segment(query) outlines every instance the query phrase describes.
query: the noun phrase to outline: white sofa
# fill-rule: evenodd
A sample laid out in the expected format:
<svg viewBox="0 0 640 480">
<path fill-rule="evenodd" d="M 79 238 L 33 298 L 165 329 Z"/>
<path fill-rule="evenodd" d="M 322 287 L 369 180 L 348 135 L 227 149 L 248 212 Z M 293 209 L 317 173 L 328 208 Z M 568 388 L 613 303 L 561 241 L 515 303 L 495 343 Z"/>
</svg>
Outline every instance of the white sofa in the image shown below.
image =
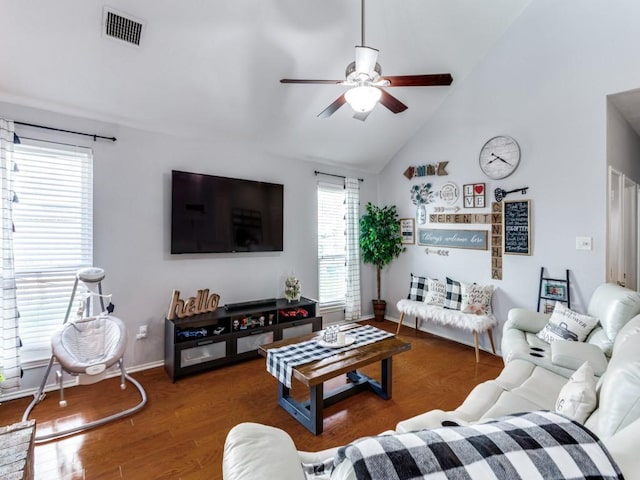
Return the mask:
<svg viewBox="0 0 640 480">
<path fill-rule="evenodd" d="M 598 407 L 584 423 L 604 442 L 627 480 L 640 480 L 640 457 L 637 453 L 637 446 L 640 442 L 640 314 L 625 324 L 616 336 L 610 360 L 601 351 L 599 361 L 606 365 L 598 384 Z M 554 410 L 559 392 L 568 379 L 564 374 L 531 361 L 527 358 L 515 358 L 507 363 L 503 371 L 495 380 L 487 381 L 475 387 L 460 407 L 450 412 L 434 410 L 401 422 L 396 427 L 396 431 L 401 432 L 442 426 L 442 421 L 449 420 L 461 424 L 481 421 L 512 413 L 533 410 Z M 223 476 L 225 480 L 271 479 L 288 480 L 305 479 L 301 463 L 318 463 L 335 455 L 336 448 L 314 453 L 297 451 L 293 442 L 286 432 L 276 428 L 250 423 L 243 423 L 233 428 L 229 433 L 225 444 L 223 462 Z M 330 478 L 338 480 L 352 480 L 355 476 L 349 462 L 343 462 Z M 592 350 L 592 361 L 598 357 L 598 351 Z"/>
<path fill-rule="evenodd" d="M 590 360 L 598 377 L 607 365 L 600 362 L 596 364 L 601 356 L 599 352 L 604 352 L 606 358 L 610 357 L 614 342 L 619 331 L 631 318 L 640 313 L 640 293 L 611 283 L 606 283 L 599 286 L 593 293 L 588 305 L 586 314 L 598 319 L 598 323 L 584 342 L 556 342 L 553 346 L 536 337 L 536 333 L 543 329 L 551 315 L 518 308 L 510 309 L 507 321 L 503 327 L 501 350 L 505 363 L 521 358 L 567 377 L 585 361 Z"/>
</svg>

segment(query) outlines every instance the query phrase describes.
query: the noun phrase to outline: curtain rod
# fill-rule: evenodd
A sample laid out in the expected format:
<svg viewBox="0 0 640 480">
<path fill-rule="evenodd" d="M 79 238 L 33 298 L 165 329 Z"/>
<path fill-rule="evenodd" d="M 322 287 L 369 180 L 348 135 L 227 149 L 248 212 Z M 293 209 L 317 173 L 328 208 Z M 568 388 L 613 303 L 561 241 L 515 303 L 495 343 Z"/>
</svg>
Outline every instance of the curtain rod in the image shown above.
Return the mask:
<svg viewBox="0 0 640 480">
<path fill-rule="evenodd" d="M 24 137 L 26 136 L 19 137 L 14 133 L 14 144 L 20 144 L 22 140 L 31 140 L 39 142 L 43 142 L 48 144 L 59 145 L 70 147 L 86 149 L 90 147 L 85 146 L 67 143 L 48 140 L 31 137 Z M 17 142 L 16 140 L 17 137 Z"/>
<path fill-rule="evenodd" d="M 109 137 L 95 134 L 91 134 L 75 131 L 51 127 L 35 124 L 27 123 L 16 121 L 14 121 L 14 124 L 42 129 L 63 132 L 72 134 L 85 136 L 92 137 L 95 142 L 98 138 L 101 139 L 110 140 L 114 142 L 117 140 L 116 137 Z"/>
<path fill-rule="evenodd" d="M 333 177 L 345 179 L 347 178 L 346 176 L 333 174 L 321 172 L 316 170 L 315 169 L 314 173 L 316 176 L 319 175 L 331 176 Z M 358 181 L 363 182 L 364 180 L 365 179 L 359 178 L 358 177 Z"/>
</svg>

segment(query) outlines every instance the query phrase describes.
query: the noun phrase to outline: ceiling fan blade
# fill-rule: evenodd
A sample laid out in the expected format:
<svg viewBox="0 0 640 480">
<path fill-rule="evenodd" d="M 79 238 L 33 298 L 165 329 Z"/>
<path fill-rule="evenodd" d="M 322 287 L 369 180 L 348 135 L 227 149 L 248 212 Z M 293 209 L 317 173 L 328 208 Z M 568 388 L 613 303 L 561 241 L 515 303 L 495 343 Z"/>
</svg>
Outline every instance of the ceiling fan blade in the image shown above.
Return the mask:
<svg viewBox="0 0 640 480">
<path fill-rule="evenodd" d="M 353 117 L 353 118 L 361 121 L 365 121 L 371 112 L 372 110 L 365 112 L 354 112 Z"/>
<path fill-rule="evenodd" d="M 279 83 L 294 84 L 342 84 L 345 80 L 318 80 L 298 79 L 281 79 Z"/>
<path fill-rule="evenodd" d="M 393 96 L 381 88 L 382 95 L 379 102 L 392 112 L 395 114 L 399 113 L 407 109 L 408 107 Z"/>
<path fill-rule="evenodd" d="M 334 102 L 317 115 L 321 118 L 326 118 L 330 116 L 337 111 L 340 107 L 346 103 L 344 95 L 339 96 Z"/>
<path fill-rule="evenodd" d="M 360 74 L 361 73 L 371 76 L 375 67 L 377 60 L 379 50 L 370 47 L 362 46 L 355 46 L 355 60 L 356 72 Z"/>
<path fill-rule="evenodd" d="M 385 76 L 381 78 L 390 81 L 390 87 L 417 86 L 443 86 L 450 85 L 453 80 L 451 74 L 447 73 L 445 74 L 428 74 L 416 75 L 394 76 Z"/>
</svg>

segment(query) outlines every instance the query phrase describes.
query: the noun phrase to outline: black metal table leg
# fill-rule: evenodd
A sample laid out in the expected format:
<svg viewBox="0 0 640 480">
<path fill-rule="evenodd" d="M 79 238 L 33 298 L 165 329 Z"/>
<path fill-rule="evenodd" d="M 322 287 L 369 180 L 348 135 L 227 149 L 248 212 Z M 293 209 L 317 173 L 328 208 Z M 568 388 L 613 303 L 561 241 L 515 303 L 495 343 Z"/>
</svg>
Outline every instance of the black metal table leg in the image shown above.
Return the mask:
<svg viewBox="0 0 640 480">
<path fill-rule="evenodd" d="M 324 394 L 323 383 L 309 387 L 309 402 L 299 402 L 290 396 L 290 389 L 278 381 L 278 403 L 313 434 L 318 435 L 323 432 L 323 410 L 325 406 L 329 406 L 362 390 L 369 389 L 386 400 L 392 398 L 392 357 L 381 360 L 381 379 L 380 383 L 366 375 L 354 370 L 346 373 L 351 383 Z"/>
<path fill-rule="evenodd" d="M 392 398 L 392 357 L 384 359 L 381 363 L 381 387 L 382 391 L 378 394 L 383 398 L 388 400 Z"/>
<path fill-rule="evenodd" d="M 310 388 L 310 398 L 308 402 L 299 402 L 290 396 L 290 389 L 280 382 L 278 382 L 278 404 L 282 407 L 312 433 L 315 435 L 321 434 L 323 430 L 323 420 L 324 394 L 323 383 Z"/>
<path fill-rule="evenodd" d="M 310 388 L 310 401 L 309 405 L 310 409 L 310 430 L 315 435 L 321 434 L 323 430 L 323 411 L 324 401 L 323 384 L 321 383 Z"/>
</svg>

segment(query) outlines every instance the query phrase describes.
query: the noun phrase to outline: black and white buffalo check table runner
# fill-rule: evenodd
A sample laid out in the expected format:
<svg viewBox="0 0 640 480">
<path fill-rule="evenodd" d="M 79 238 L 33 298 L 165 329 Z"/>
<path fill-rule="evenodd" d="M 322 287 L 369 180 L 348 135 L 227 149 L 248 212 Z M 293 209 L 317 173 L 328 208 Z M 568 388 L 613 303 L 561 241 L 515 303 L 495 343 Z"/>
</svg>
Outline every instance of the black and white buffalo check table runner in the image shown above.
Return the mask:
<svg viewBox="0 0 640 480">
<path fill-rule="evenodd" d="M 341 348 L 332 348 L 324 347 L 315 340 L 311 340 L 278 348 L 268 350 L 267 355 L 267 370 L 289 389 L 291 386 L 292 372 L 294 367 L 322 359 L 346 350 L 373 343 L 382 339 L 394 336 L 393 334 L 368 325 L 366 325 L 346 331 L 346 334 L 355 338 L 355 343 Z"/>
</svg>

